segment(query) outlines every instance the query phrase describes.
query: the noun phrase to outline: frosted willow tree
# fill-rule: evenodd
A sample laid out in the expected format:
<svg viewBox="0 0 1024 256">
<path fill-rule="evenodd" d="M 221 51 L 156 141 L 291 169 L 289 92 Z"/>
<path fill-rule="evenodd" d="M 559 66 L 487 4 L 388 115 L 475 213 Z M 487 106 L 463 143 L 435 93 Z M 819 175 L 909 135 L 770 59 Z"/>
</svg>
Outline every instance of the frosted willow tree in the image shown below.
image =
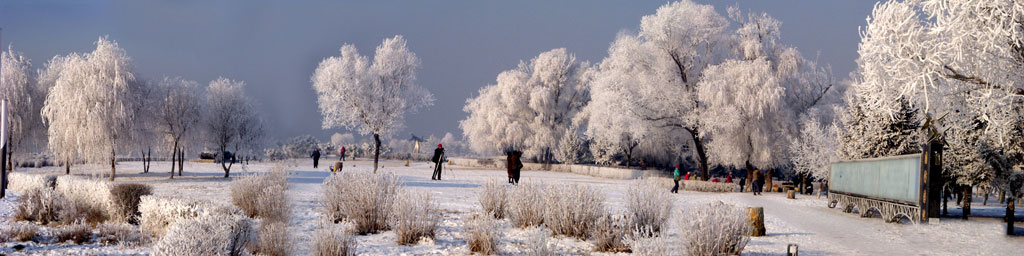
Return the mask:
<svg viewBox="0 0 1024 256">
<path fill-rule="evenodd" d="M 406 40 L 400 35 L 385 40 L 378 46 L 372 63 L 365 57 L 360 55 L 354 45 L 346 44 L 341 47 L 341 56 L 328 58 L 320 62 L 311 79 L 313 86 L 317 93 L 319 106 L 323 117 L 323 129 L 339 128 L 356 129 L 363 135 L 372 134 L 374 139 L 374 173 L 377 169 L 382 136 L 390 136 L 401 128 L 405 114 L 433 104 L 433 95 L 416 83 L 416 70 L 421 66 L 418 57 L 408 49 Z"/>
<path fill-rule="evenodd" d="M 178 169 L 178 176 L 182 175 L 185 147 L 189 140 L 198 128 L 202 118 L 201 108 L 204 100 L 199 94 L 198 85 L 195 81 L 186 80 L 179 77 L 166 77 L 157 84 L 153 91 L 156 102 L 153 114 L 158 132 L 164 137 L 164 141 L 170 149 L 172 165 L 169 177 L 173 178 L 176 164 Z"/>
<path fill-rule="evenodd" d="M 820 120 L 816 117 L 806 117 L 801 120 L 802 126 L 799 136 L 790 145 L 789 151 L 792 152 L 792 160 L 793 167 L 798 174 L 807 175 L 819 179 L 828 179 L 829 177 L 831 163 L 839 160 L 839 129 L 836 125 L 822 126 Z"/>
<path fill-rule="evenodd" d="M 498 75 L 497 84 L 488 86 L 480 90 L 480 94 L 477 98 L 469 99 L 464 109 L 470 116 L 459 124 L 469 140 L 473 149 L 482 153 L 498 152 L 507 153 L 513 150 L 522 150 L 526 153 L 539 157 L 543 162 L 550 164 L 559 143 L 572 124 L 576 114 L 580 112 L 590 99 L 589 92 L 589 84 L 592 79 L 594 71 L 587 62 L 580 62 L 563 48 L 559 48 L 542 53 L 528 62 L 521 62 L 516 69 L 505 71 Z"/>
<path fill-rule="evenodd" d="M 8 164 L 7 168 L 12 170 L 16 166 L 14 159 L 15 153 L 32 150 L 31 145 L 42 144 L 37 142 L 42 134 L 42 123 L 40 113 L 46 93 L 45 89 L 39 86 L 31 69 L 31 62 L 22 53 L 14 51 L 10 46 L 7 51 L 2 53 L 2 60 L 0 74 L 0 85 L 0 97 L 9 101 L 7 106 L 8 114 Z"/>
<path fill-rule="evenodd" d="M 229 177 L 231 166 L 238 160 L 237 155 L 257 140 L 262 133 L 262 123 L 258 116 L 253 103 L 244 93 L 245 83 L 221 77 L 210 82 L 209 86 L 206 90 L 204 132 L 212 146 L 218 150 L 218 159 L 225 173 L 225 178 Z M 229 155 L 229 149 L 233 150 L 233 154 Z"/>
<path fill-rule="evenodd" d="M 1024 57 L 1024 3 L 1010 0 L 994 1 L 953 1 L 923 0 L 902 2 L 892 1 L 876 5 L 867 25 L 861 32 L 859 68 L 863 81 L 854 88 L 864 95 L 868 106 L 890 113 L 897 113 L 901 99 L 923 109 L 928 140 L 945 140 L 952 149 L 945 153 L 944 162 L 957 163 L 962 165 L 943 168 L 961 185 L 991 185 L 1004 191 L 1013 198 L 1020 197 L 1024 178 L 1024 159 L 1017 157 L 1023 142 L 1018 129 L 1024 118 L 1020 113 L 1024 105 Z M 1012 232 L 1012 220 L 1008 217 L 1008 232 Z M 1009 214 L 1014 206 L 1011 202 L 1006 208 Z M 970 195 L 969 187 L 963 193 Z"/>
<path fill-rule="evenodd" d="M 59 157 L 73 157 L 97 164 L 106 162 L 110 164 L 111 180 L 115 179 L 116 169 L 116 154 L 119 145 L 131 139 L 133 122 L 143 84 L 137 81 L 133 72 L 131 59 L 114 41 L 101 37 L 96 43 L 96 51 L 84 54 L 72 54 L 60 59 L 61 64 L 51 64 L 49 68 L 60 68 L 53 86 L 50 90 L 41 111 L 43 119 L 48 125 L 49 147 Z"/>
</svg>

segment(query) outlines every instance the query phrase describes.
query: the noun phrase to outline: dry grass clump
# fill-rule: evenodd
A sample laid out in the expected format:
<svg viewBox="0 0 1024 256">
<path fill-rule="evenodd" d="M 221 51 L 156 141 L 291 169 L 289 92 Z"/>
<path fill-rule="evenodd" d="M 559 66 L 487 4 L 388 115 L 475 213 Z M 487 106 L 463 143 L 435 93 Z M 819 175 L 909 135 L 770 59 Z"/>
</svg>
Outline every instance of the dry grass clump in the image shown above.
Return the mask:
<svg viewBox="0 0 1024 256">
<path fill-rule="evenodd" d="M 595 229 L 591 236 L 591 239 L 595 247 L 594 250 L 600 252 L 630 252 L 630 248 L 626 241 L 630 235 L 627 220 L 624 217 L 610 216 L 601 217 L 594 228 Z"/>
<path fill-rule="evenodd" d="M 377 174 L 361 172 L 347 172 L 339 174 L 335 174 L 325 180 L 323 185 L 324 197 L 323 201 L 327 216 L 336 222 L 347 220 L 355 224 L 355 232 L 360 235 L 382 232 L 388 229 L 389 219 L 392 215 L 391 211 L 395 204 L 398 186 L 398 178 L 392 174 Z"/>
<path fill-rule="evenodd" d="M 631 239 L 629 242 L 632 254 L 642 256 L 655 256 L 670 255 L 672 251 L 671 244 L 674 242 L 667 236 L 644 237 L 634 236 L 635 239 Z"/>
<path fill-rule="evenodd" d="M 508 202 L 508 190 L 506 186 L 494 180 L 489 181 L 483 186 L 479 196 L 479 202 L 483 211 L 494 218 L 501 219 L 505 217 L 506 210 Z"/>
<path fill-rule="evenodd" d="M 580 239 L 588 239 L 596 228 L 598 221 L 607 214 L 604 203 L 604 196 L 598 191 L 586 185 L 577 184 L 573 185 L 559 186 L 557 190 L 548 191 L 545 197 L 546 204 L 544 207 L 544 224 L 555 234 L 563 235 Z"/>
<path fill-rule="evenodd" d="M 16 241 L 20 242 L 35 241 L 37 234 L 39 231 L 39 227 L 31 222 L 24 222 L 20 221 L 18 222 L 11 222 L 0 231 L 0 242 L 7 241 Z"/>
<path fill-rule="evenodd" d="M 558 254 L 557 250 L 549 243 L 550 235 L 547 231 L 542 228 L 537 228 L 531 232 L 529 236 L 525 242 L 528 254 L 532 256 L 557 256 Z"/>
<path fill-rule="evenodd" d="M 7 189 L 23 193 L 35 189 L 53 189 L 56 183 L 56 176 L 52 175 L 46 175 L 34 174 L 19 172 L 10 172 L 8 175 L 8 185 Z"/>
<path fill-rule="evenodd" d="M 69 223 L 77 211 L 74 210 L 74 205 L 69 200 L 59 193 L 47 188 L 34 188 L 24 192 L 19 198 L 12 217 L 13 221 L 28 221 L 46 225 L 63 221 Z"/>
<path fill-rule="evenodd" d="M 112 200 L 112 216 L 114 220 L 134 224 L 138 224 L 138 210 L 141 196 L 143 196 L 152 194 L 152 187 L 149 185 L 133 183 L 115 184 L 110 191 Z"/>
<path fill-rule="evenodd" d="M 544 190 L 547 186 L 535 184 L 522 184 L 517 186 L 509 191 L 508 196 L 506 212 L 506 216 L 516 227 L 525 227 L 538 226 L 544 223 Z"/>
<path fill-rule="evenodd" d="M 748 236 L 752 229 L 747 212 L 743 208 L 726 204 L 720 201 L 716 201 L 692 210 L 684 214 L 684 217 L 679 219 L 679 227 L 683 245 L 685 245 L 687 254 L 700 256 L 709 255 L 740 255 L 749 240 Z"/>
<path fill-rule="evenodd" d="M 257 239 L 257 234 L 253 220 L 241 214 L 207 214 L 195 219 L 185 219 L 177 221 L 167 230 L 167 234 L 157 242 L 152 251 L 154 255 L 244 255 L 249 249 L 253 247 Z"/>
<path fill-rule="evenodd" d="M 141 245 L 144 241 L 144 237 L 139 228 L 133 225 L 124 223 L 104 223 L 97 226 L 95 232 L 97 242 L 109 245 L 119 245 L 134 246 Z"/>
<path fill-rule="evenodd" d="M 77 244 L 83 244 L 88 242 L 92 240 L 92 234 L 91 227 L 87 224 L 81 221 L 76 221 L 75 223 L 68 225 L 62 226 L 54 230 L 53 236 L 54 242 L 63 242 L 70 241 Z"/>
<path fill-rule="evenodd" d="M 319 256 L 350 256 L 355 255 L 357 245 L 355 239 L 352 237 L 351 230 L 332 223 L 324 223 L 314 232 L 312 254 Z"/>
<path fill-rule="evenodd" d="M 395 232 L 398 244 L 404 245 L 415 244 L 422 238 L 428 238 L 433 239 L 435 235 L 437 226 L 440 219 L 440 214 L 435 203 L 429 194 L 418 194 L 410 192 L 401 193 L 394 205 L 390 225 Z"/>
<path fill-rule="evenodd" d="M 288 229 L 288 225 L 286 223 L 278 222 L 261 222 L 259 236 L 254 251 L 255 255 L 278 256 L 288 256 L 292 250 L 292 243 Z"/>
<path fill-rule="evenodd" d="M 739 185 L 735 183 L 713 182 L 708 181 L 692 180 L 684 180 L 681 185 L 681 189 L 690 191 L 707 192 L 720 193 L 737 192 L 739 189 Z"/>
<path fill-rule="evenodd" d="M 236 179 L 231 183 L 231 199 L 232 203 L 242 209 L 249 217 L 278 222 L 287 222 L 290 208 L 289 208 L 286 194 L 287 184 L 287 174 L 283 166 L 276 166 L 268 174 L 244 176 Z"/>
<path fill-rule="evenodd" d="M 140 227 L 157 236 L 162 236 L 167 232 L 167 228 L 179 220 L 188 219 L 194 219 L 203 215 L 220 214 L 243 214 L 238 208 L 224 204 L 215 204 L 211 202 L 202 200 L 189 199 L 155 196 L 149 195 L 141 197 L 139 206 L 140 216 Z"/>
<path fill-rule="evenodd" d="M 76 220 L 80 219 L 90 223 L 100 223 L 104 222 L 110 218 L 112 207 L 112 195 L 111 190 L 112 186 L 110 182 L 67 175 L 57 177 L 55 190 L 70 200 L 75 211 L 72 219 Z"/>
<path fill-rule="evenodd" d="M 466 240 L 471 252 L 478 253 L 485 255 L 492 255 L 498 253 L 498 240 L 500 236 L 496 220 L 489 216 L 474 215 L 464 224 L 465 228 Z"/>
<path fill-rule="evenodd" d="M 666 228 L 673 205 L 671 196 L 668 192 L 657 185 L 655 180 L 645 179 L 633 183 L 627 192 L 625 205 L 626 211 L 626 218 L 632 229 L 633 233 L 641 236 L 648 237 L 659 235 Z"/>
</svg>

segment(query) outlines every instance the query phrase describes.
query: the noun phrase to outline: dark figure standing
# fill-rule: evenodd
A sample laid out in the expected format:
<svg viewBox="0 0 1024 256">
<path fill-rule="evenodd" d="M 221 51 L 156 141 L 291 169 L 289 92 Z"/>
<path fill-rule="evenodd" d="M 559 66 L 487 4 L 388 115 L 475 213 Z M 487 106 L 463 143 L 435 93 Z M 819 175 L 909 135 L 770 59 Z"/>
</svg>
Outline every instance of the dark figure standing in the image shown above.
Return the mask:
<svg viewBox="0 0 1024 256">
<path fill-rule="evenodd" d="M 346 152 L 346 148 L 343 146 L 342 146 L 339 152 L 339 161 L 344 161 Z"/>
<path fill-rule="evenodd" d="M 523 167 L 523 163 L 521 161 L 522 151 L 513 151 L 511 154 L 510 164 L 509 165 L 513 168 L 510 168 L 510 182 L 513 184 L 518 184 L 520 178 L 520 174 Z"/>
<path fill-rule="evenodd" d="M 676 165 L 674 170 L 673 173 L 673 177 L 674 185 L 671 190 L 671 193 L 678 193 L 679 186 L 679 182 L 681 177 L 681 172 L 678 165 Z"/>
<path fill-rule="evenodd" d="M 317 148 L 315 148 L 312 153 L 311 156 L 313 160 L 313 166 L 314 168 L 318 168 L 318 162 L 321 155 L 320 150 Z"/>
<path fill-rule="evenodd" d="M 760 195 L 761 193 L 762 185 L 764 181 L 762 180 L 761 176 L 761 172 L 757 169 L 755 168 L 753 172 L 752 180 L 752 190 L 754 195 Z"/>
<path fill-rule="evenodd" d="M 445 160 L 444 151 L 442 144 L 438 144 L 437 150 L 435 148 L 434 154 L 430 160 L 435 163 L 434 171 L 432 176 L 432 180 L 441 180 L 442 164 Z"/>
<path fill-rule="evenodd" d="M 515 157 L 515 153 L 513 152 L 508 152 L 506 155 L 506 166 L 508 181 L 509 184 L 514 184 L 514 177 L 513 171 L 516 167 Z"/>
<path fill-rule="evenodd" d="M 741 177 L 739 182 L 740 190 L 739 192 L 744 192 L 744 190 L 746 183 L 746 179 L 745 177 Z"/>
</svg>

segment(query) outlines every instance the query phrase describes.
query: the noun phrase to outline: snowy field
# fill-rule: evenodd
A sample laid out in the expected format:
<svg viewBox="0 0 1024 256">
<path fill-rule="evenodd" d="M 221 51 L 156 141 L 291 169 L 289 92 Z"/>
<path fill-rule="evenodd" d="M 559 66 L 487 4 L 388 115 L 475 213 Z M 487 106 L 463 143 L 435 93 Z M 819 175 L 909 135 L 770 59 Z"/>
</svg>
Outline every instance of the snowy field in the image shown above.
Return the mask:
<svg viewBox="0 0 1024 256">
<path fill-rule="evenodd" d="M 1024 250 L 1024 237 L 1008 237 L 1003 234 L 1005 227 L 995 216 L 1001 216 L 1001 207 L 991 199 L 988 206 L 982 206 L 980 198 L 975 201 L 974 212 L 988 217 L 976 217 L 967 222 L 954 218 L 945 218 L 935 224 L 907 225 L 886 223 L 878 218 L 863 218 L 834 209 L 827 208 L 825 200 L 809 196 L 800 196 L 795 200 L 785 199 L 783 194 L 769 193 L 756 197 L 746 193 L 703 193 L 684 191 L 672 196 L 675 201 L 674 219 L 682 216 L 681 211 L 717 200 L 736 205 L 764 207 L 768 236 L 752 238 L 743 254 L 756 255 L 785 255 L 787 244 L 798 244 L 802 255 L 1017 255 Z M 443 217 L 435 240 L 421 242 L 413 246 L 396 245 L 393 232 L 357 237 L 359 255 L 471 255 L 463 236 L 462 219 L 480 211 L 477 194 L 481 185 L 490 180 L 504 181 L 505 171 L 476 169 L 452 166 L 445 171 L 442 181 L 430 181 L 431 164 L 416 161 L 406 168 L 400 161 L 383 161 L 381 171 L 398 175 L 405 189 L 420 193 L 431 193 L 440 206 Z M 166 178 L 170 162 L 154 162 L 149 174 L 138 174 L 142 164 L 136 162 L 119 163 L 117 182 L 137 182 L 153 185 L 155 195 L 194 198 L 229 202 L 229 179 L 224 179 L 219 165 L 202 163 L 187 163 L 185 177 Z M 291 229 L 297 255 L 308 255 L 311 247 L 311 235 L 321 221 L 318 208 L 322 181 L 330 175 L 325 164 L 315 170 L 308 160 L 293 160 L 285 163 L 290 171 L 288 194 L 292 203 Z M 568 173 L 525 171 L 521 183 L 542 183 L 553 185 L 580 183 L 596 187 L 606 195 L 607 206 L 613 213 L 622 211 L 625 191 L 633 181 L 596 178 Z M 148 247 L 130 247 L 62 244 L 41 246 L 29 243 L 0 243 L 0 254 L 50 254 L 55 255 L 148 254 Z M 525 255 L 525 241 L 534 231 L 512 227 L 505 219 L 501 223 L 502 233 L 499 249 L 502 254 Z M 570 238 L 557 237 L 549 241 L 564 255 L 610 255 L 592 252 L 591 243 Z M 232 170 L 232 177 L 239 177 L 248 173 L 266 171 L 276 163 L 255 163 L 245 166 L 236 165 Z M 17 194 L 0 201 L 0 225 L 7 225 Z M 345 172 L 367 172 L 372 170 L 372 161 L 359 160 L 346 162 Z M 679 232 L 673 225 L 666 243 L 677 253 Z M 58 174 L 64 170 L 56 168 L 41 168 L 18 171 Z M 74 168 L 72 173 L 105 172 L 103 168 L 87 169 Z M 29 245 L 24 249 L 16 252 L 12 247 L 17 244 Z M 959 213 L 959 208 L 952 206 L 951 213 Z M 1018 209 L 1017 216 L 1024 216 L 1024 211 Z"/>
</svg>

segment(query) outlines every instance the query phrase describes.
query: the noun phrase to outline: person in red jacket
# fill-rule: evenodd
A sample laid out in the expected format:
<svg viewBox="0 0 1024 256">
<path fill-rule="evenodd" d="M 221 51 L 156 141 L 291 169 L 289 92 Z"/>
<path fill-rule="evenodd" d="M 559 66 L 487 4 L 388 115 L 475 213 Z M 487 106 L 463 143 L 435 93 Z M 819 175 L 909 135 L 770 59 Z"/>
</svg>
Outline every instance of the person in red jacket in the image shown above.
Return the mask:
<svg viewBox="0 0 1024 256">
<path fill-rule="evenodd" d="M 732 183 L 733 181 L 733 175 L 730 173 L 729 173 L 725 181 L 727 183 Z"/>
<path fill-rule="evenodd" d="M 685 180 L 689 180 L 691 175 L 691 172 L 687 172 L 684 176 L 683 180 L 684 179 Z"/>
</svg>

